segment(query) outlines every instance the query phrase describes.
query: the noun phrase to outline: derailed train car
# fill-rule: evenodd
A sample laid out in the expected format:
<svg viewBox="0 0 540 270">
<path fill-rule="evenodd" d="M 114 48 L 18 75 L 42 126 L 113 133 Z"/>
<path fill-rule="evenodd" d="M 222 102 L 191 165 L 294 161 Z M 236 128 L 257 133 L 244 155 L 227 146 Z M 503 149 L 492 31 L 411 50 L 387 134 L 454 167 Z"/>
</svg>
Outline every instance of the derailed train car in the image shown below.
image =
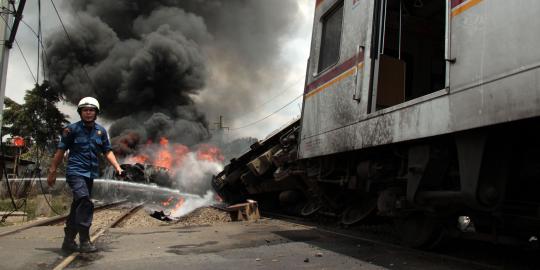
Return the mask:
<svg viewBox="0 0 540 270">
<path fill-rule="evenodd" d="M 275 206 L 307 216 L 317 213 L 338 216 L 345 225 L 360 222 L 372 214 L 393 218 L 405 244 L 416 247 L 426 247 L 435 244 L 444 232 L 453 232 L 495 240 L 511 238 L 527 240 L 540 233 L 540 133 L 540 49 L 540 16 L 540 2 L 531 0 L 515 1 L 491 0 L 317 0 L 301 119 L 253 147 L 250 151 L 232 162 L 212 180 L 215 189 L 225 200 L 233 202 L 247 198 L 258 198 L 263 206 Z"/>
</svg>

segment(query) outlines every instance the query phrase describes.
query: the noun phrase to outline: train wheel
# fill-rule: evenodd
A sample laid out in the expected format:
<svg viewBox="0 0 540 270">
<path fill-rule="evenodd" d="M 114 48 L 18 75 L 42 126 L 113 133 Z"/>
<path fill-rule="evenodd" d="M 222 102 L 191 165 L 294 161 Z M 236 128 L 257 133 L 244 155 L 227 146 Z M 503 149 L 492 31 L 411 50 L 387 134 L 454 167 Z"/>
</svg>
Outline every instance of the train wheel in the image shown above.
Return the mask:
<svg viewBox="0 0 540 270">
<path fill-rule="evenodd" d="M 403 218 L 399 218 L 395 220 L 396 229 L 402 241 L 402 244 L 414 248 L 418 248 L 429 249 L 433 248 L 439 244 L 443 238 L 444 234 L 444 227 L 440 220 L 426 215 L 422 213 L 417 213 Z"/>
<path fill-rule="evenodd" d="M 341 223 L 345 225 L 351 225 L 355 223 L 359 222 L 363 220 L 367 217 L 376 209 L 377 203 L 377 199 L 369 196 L 364 196 L 362 199 L 354 201 L 342 214 Z"/>
<path fill-rule="evenodd" d="M 302 207 L 301 214 L 303 216 L 307 216 L 311 215 L 315 213 L 322 208 L 323 204 L 321 200 L 315 199 L 316 200 L 311 200 L 307 202 L 303 208 Z"/>
</svg>

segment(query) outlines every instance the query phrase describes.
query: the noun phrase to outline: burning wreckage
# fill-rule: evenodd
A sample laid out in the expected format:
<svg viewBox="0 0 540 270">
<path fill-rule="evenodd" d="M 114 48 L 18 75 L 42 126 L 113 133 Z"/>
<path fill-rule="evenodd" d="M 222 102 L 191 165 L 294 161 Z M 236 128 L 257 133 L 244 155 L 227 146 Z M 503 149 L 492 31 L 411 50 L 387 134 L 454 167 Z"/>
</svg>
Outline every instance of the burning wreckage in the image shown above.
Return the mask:
<svg viewBox="0 0 540 270">
<path fill-rule="evenodd" d="M 157 166 L 150 164 L 144 164 L 138 163 L 132 164 L 126 163 L 119 166 L 125 171 L 125 176 L 119 177 L 122 180 L 139 183 L 149 184 L 150 183 L 154 183 L 160 186 L 174 188 L 174 181 L 170 174 L 170 172 L 168 168 Z"/>
<path fill-rule="evenodd" d="M 164 137 L 160 139 L 159 145 L 155 145 L 150 141 L 140 149 L 139 153 L 125 158 L 124 163 L 120 165 L 126 174 L 120 176 L 116 176 L 116 179 L 126 181 L 147 184 L 155 184 L 159 186 L 177 189 L 195 193 L 201 193 L 197 190 L 186 190 L 189 184 L 198 179 L 201 174 L 205 174 L 208 169 L 202 164 L 218 166 L 224 159 L 219 148 L 208 144 L 201 144 L 197 146 L 192 150 L 183 144 L 173 143 L 169 143 L 169 140 Z M 191 189 L 200 185 L 189 185 Z"/>
</svg>

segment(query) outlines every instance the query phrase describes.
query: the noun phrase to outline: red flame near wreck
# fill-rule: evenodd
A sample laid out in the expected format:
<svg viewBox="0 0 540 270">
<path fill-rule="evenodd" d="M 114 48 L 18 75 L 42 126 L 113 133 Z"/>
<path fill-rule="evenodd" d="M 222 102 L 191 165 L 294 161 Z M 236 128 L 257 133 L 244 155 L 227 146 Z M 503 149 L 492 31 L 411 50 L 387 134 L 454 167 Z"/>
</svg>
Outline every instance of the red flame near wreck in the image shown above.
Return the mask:
<svg viewBox="0 0 540 270">
<path fill-rule="evenodd" d="M 224 161 L 224 157 L 221 153 L 220 149 L 214 146 L 206 144 L 202 144 L 197 151 L 197 159 L 199 160 L 214 161 Z"/>
<path fill-rule="evenodd" d="M 173 143 L 169 143 L 169 141 L 166 137 L 162 137 L 159 142 L 159 144 L 155 144 L 150 140 L 139 150 L 140 154 L 130 157 L 125 161 L 132 164 L 136 163 L 149 164 L 170 170 L 181 167 L 186 157 L 190 152 L 194 152 L 196 158 L 201 161 L 220 162 L 224 161 L 224 158 L 219 148 L 215 146 L 207 144 L 200 144 L 194 151 L 185 145 Z"/>
<path fill-rule="evenodd" d="M 169 150 L 169 142 L 167 138 L 162 137 L 159 143 L 160 147 L 158 152 L 154 161 L 154 165 L 157 166 L 169 169 L 170 171 L 173 160 L 173 159 L 172 155 Z"/>
<path fill-rule="evenodd" d="M 185 198 L 183 197 L 178 197 L 176 202 L 170 213 L 173 217 L 174 216 L 179 212 L 185 201 Z M 162 202 L 161 203 L 162 206 L 166 207 L 170 206 L 173 202 L 175 198 L 173 197 L 169 197 L 168 199 Z"/>
<path fill-rule="evenodd" d="M 166 207 L 167 205 L 168 207 L 173 199 L 173 197 L 169 197 L 166 201 L 162 202 L 162 205 Z"/>
</svg>

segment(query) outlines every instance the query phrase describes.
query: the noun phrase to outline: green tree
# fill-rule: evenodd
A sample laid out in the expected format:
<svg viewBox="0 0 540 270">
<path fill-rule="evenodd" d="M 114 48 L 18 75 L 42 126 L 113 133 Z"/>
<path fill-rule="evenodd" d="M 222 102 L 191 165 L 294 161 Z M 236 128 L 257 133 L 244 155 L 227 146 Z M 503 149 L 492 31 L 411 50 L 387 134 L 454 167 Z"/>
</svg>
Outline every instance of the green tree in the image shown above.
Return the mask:
<svg viewBox="0 0 540 270">
<path fill-rule="evenodd" d="M 24 104 L 20 104 L 6 97 L 2 131 L 2 135 L 20 136 L 24 137 L 27 143 L 41 149 L 45 149 L 49 146 L 57 142 L 58 135 L 64 126 L 69 123 L 66 115 L 60 112 L 56 105 L 61 100 L 61 96 L 58 91 L 51 87 L 48 81 L 44 81 L 41 85 L 36 85 L 32 90 L 27 90 L 24 99 Z"/>
</svg>

